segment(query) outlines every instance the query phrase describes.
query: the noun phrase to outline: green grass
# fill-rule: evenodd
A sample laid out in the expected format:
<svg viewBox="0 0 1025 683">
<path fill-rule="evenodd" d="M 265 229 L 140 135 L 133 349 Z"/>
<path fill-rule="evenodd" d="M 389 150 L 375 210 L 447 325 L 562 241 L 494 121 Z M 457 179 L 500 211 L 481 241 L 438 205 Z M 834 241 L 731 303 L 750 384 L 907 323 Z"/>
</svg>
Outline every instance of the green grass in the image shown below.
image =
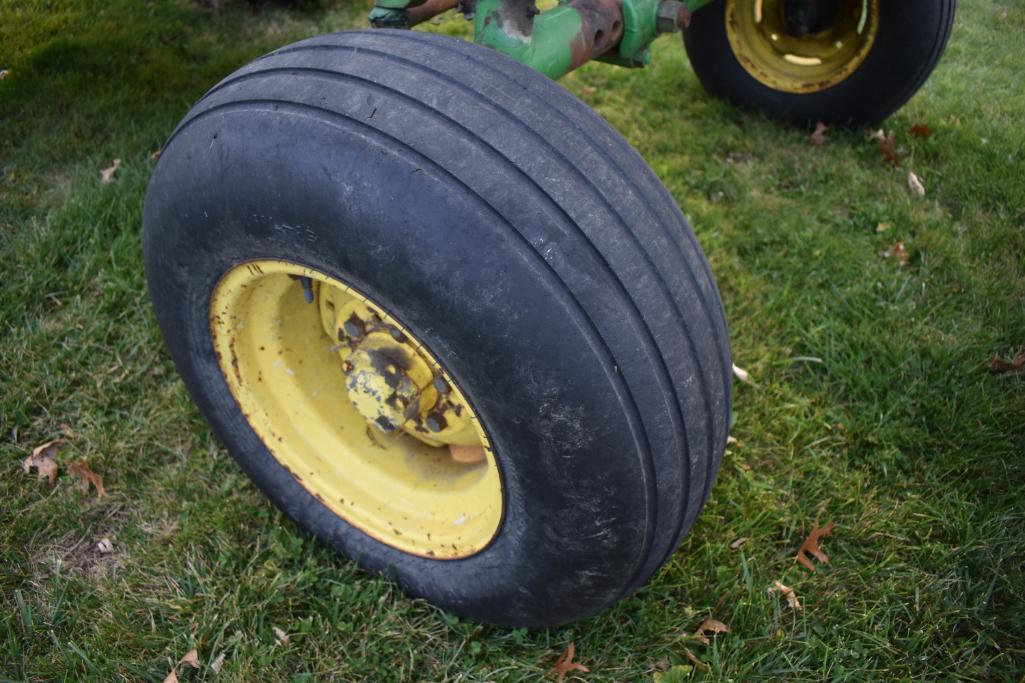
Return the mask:
<svg viewBox="0 0 1025 683">
<path fill-rule="evenodd" d="M 749 370 L 758 385 L 737 385 L 735 438 L 710 502 L 690 537 L 648 587 L 586 623 L 550 630 L 511 630 L 469 624 L 404 595 L 386 580 L 366 575 L 300 533 L 264 500 L 209 434 L 164 352 L 145 292 L 139 241 L 142 199 L 157 147 L 191 103 L 219 78 L 265 51 L 305 36 L 362 24 L 363 3 L 325 2 L 290 10 L 271 4 L 203 9 L 184 0 L 7 0 L 0 11 L 0 119 L 0 541 L 0 678 L 39 680 L 160 680 L 192 646 L 205 666 L 182 680 L 541 680 L 570 640 L 593 680 L 649 680 L 658 660 L 686 664 L 685 647 L 708 664 L 693 679 L 1020 679 L 1025 668 L 1025 377 L 990 375 L 985 366 L 994 353 L 1012 354 L 1025 343 L 1025 8 L 1011 0 L 962 0 L 948 53 L 921 93 L 889 121 L 906 158 L 900 172 L 886 165 L 864 132 L 830 132 L 827 146 L 813 147 L 805 133 L 723 105 L 704 95 L 674 38 L 657 42 L 653 67 L 635 72 L 592 63 L 563 82 L 620 130 L 651 163 L 691 219 L 721 285 L 737 363 Z M 62 432 L 69 434 L 60 480 L 52 490 L 19 468 L 28 450 Z M 823 545 L 832 561 L 813 574 L 793 564 L 795 550 L 816 521 L 838 525 Z M 75 491 L 66 464 L 82 456 L 104 477 L 108 495 L 100 500 Z M 707 647 L 686 639 L 709 614 L 731 626 Z M 795 588 L 806 609 L 796 614 L 765 590 L 777 579 Z M 911 253 L 906 267 L 878 254 L 900 240 Z M 98 172 L 117 157 L 124 163 L 115 183 L 101 186 Z M 904 185 L 909 168 L 921 176 L 929 193 L 916 199 Z M 464 35 L 466 26 L 455 18 L 430 29 Z M 907 135 L 916 122 L 936 129 L 928 140 Z M 216 676 L 206 665 L 223 653 L 223 670 Z M 115 544 L 111 555 L 95 549 L 103 536 Z M 274 626 L 291 634 L 286 644 L 275 643 Z"/>
</svg>

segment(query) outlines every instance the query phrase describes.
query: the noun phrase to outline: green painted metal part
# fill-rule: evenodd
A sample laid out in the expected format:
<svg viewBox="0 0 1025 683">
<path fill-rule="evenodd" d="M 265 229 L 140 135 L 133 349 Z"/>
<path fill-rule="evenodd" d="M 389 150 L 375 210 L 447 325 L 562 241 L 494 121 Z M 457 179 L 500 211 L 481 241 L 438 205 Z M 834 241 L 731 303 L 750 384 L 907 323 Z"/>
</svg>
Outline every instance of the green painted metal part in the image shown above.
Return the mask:
<svg viewBox="0 0 1025 683">
<path fill-rule="evenodd" d="M 572 68 L 571 41 L 581 32 L 582 18 L 577 10 L 567 5 L 560 5 L 533 17 L 532 26 L 527 26 L 528 34 L 513 22 L 503 18 L 502 10 L 506 0 L 478 0 L 476 7 L 474 41 L 498 51 L 554 79 L 561 77 Z"/>
<path fill-rule="evenodd" d="M 583 23 L 581 12 L 563 0 L 558 6 L 525 19 L 512 20 L 513 13 L 508 11 L 514 4 L 521 10 L 534 4 L 529 0 L 477 0 L 475 8 L 475 25 L 474 42 L 494 49 L 556 80 L 580 63 L 574 64 L 573 43 L 578 39 Z M 629 67 L 645 66 L 650 60 L 650 43 L 661 34 L 658 29 L 658 12 L 663 0 L 619 0 L 623 19 L 622 36 L 617 47 L 600 56 L 601 61 Z M 421 4 L 423 0 L 378 0 L 369 17 L 375 26 L 403 28 L 405 8 Z M 681 4 L 692 12 L 716 0 L 681 0 Z"/>
</svg>

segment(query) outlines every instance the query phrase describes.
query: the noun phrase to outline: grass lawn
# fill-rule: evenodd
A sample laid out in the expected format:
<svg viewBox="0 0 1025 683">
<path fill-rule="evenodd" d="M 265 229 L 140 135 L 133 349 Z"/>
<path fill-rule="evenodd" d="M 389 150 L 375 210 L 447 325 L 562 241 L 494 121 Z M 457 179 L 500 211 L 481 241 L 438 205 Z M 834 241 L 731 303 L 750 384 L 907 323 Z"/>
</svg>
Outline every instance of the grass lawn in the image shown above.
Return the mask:
<svg viewBox="0 0 1025 683">
<path fill-rule="evenodd" d="M 652 68 L 637 71 L 590 63 L 563 83 L 602 114 L 647 158 L 690 218 L 718 277 L 731 327 L 734 357 L 756 384 L 736 384 L 734 442 L 702 518 L 673 558 L 644 589 L 593 619 L 557 630 L 510 630 L 467 623 L 405 596 L 387 580 L 366 575 L 301 533 L 265 501 L 209 433 L 165 354 L 145 289 L 140 250 L 141 210 L 154 152 L 194 101 L 221 77 L 264 52 L 305 36 L 362 25 L 367 3 L 324 2 L 294 9 L 224 2 L 214 11 L 183 0 L 5 0 L 0 9 L 0 165 L 0 680 L 162 680 L 184 653 L 196 647 L 202 668 L 180 670 L 181 680 L 542 680 L 571 640 L 590 680 L 650 680 L 659 665 L 701 663 L 691 680 L 1022 679 L 1025 659 L 1025 373 L 994 374 L 986 366 L 995 353 L 1008 358 L 1025 345 L 1025 9 L 1017 0 L 962 0 L 950 45 L 934 76 L 906 107 L 888 120 L 903 159 L 899 170 L 886 163 L 865 132 L 828 131 L 826 146 L 812 146 L 807 133 L 728 107 L 704 95 L 676 38 L 657 41 Z M 60 475 L 53 489 L 20 468 L 31 447 L 64 435 Z M 811 573 L 793 561 L 796 550 L 812 527 L 836 524 L 823 546 L 831 561 Z M 68 465 L 83 456 L 104 479 L 106 497 L 78 492 Z M 709 615 L 730 626 L 706 645 L 690 636 Z M 777 580 L 794 588 L 804 608 L 797 613 L 768 588 Z M 466 23 L 453 17 L 427 29 L 465 35 Z M 906 245 L 907 263 L 880 255 L 898 242 Z M 99 170 L 121 160 L 114 182 L 101 185 Z M 908 171 L 922 177 L 924 198 L 907 190 Z M 927 139 L 908 134 L 915 123 L 934 129 Z"/>
</svg>

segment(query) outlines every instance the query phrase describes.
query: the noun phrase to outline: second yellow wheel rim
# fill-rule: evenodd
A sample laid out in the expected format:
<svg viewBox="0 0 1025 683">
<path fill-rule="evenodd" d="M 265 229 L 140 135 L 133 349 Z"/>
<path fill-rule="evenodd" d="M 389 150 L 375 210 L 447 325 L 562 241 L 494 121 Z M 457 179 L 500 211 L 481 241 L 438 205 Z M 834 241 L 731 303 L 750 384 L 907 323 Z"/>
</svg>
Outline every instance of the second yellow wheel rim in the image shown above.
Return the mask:
<svg viewBox="0 0 1025 683">
<path fill-rule="evenodd" d="M 879 15 L 878 0 L 842 0 L 838 19 L 834 25 L 824 30 L 802 36 L 790 35 L 784 13 L 784 0 L 726 0 L 726 31 L 733 53 L 743 68 L 758 81 L 773 89 L 793 93 L 812 93 L 834 86 L 846 79 L 862 64 L 873 46 L 878 30 Z"/>
<path fill-rule="evenodd" d="M 463 391 L 422 343 L 383 307 L 349 285 L 322 272 L 285 261 L 261 260 L 242 263 L 220 279 L 211 298 L 210 318 L 214 347 L 225 381 L 252 428 L 272 454 L 309 493 L 342 518 L 383 543 L 411 554 L 441 559 L 468 557 L 486 547 L 500 527 L 503 505 L 500 476 L 487 434 Z M 359 358 L 375 353 L 390 354 L 410 392 L 408 398 L 392 394 L 369 408 L 379 378 L 395 383 L 391 376 L 359 375 Z M 377 409 L 394 417 L 387 432 L 367 416 Z M 359 345 L 344 330 L 357 321 Z M 461 463 L 458 453 L 479 453 L 479 459 Z M 331 317 L 336 309 L 345 318 L 336 321 Z"/>
</svg>

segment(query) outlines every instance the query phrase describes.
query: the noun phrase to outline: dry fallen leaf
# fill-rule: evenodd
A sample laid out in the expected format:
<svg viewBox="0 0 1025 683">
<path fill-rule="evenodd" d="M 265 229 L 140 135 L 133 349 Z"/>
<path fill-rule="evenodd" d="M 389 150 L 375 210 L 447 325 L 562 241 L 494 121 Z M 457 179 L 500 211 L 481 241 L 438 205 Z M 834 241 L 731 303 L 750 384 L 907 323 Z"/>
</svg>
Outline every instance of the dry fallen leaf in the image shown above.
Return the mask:
<svg viewBox="0 0 1025 683">
<path fill-rule="evenodd" d="M 890 162 L 895 167 L 899 167 L 901 161 L 901 157 L 896 148 L 895 134 L 891 131 L 879 144 L 879 150 L 884 159 Z"/>
<path fill-rule="evenodd" d="M 878 129 L 869 133 L 868 140 L 870 141 L 874 141 L 882 143 L 886 141 L 886 135 L 883 129 Z"/>
<path fill-rule="evenodd" d="M 108 537 L 103 537 L 97 544 L 98 551 L 102 554 L 111 554 L 114 550 L 112 542 Z"/>
<path fill-rule="evenodd" d="M 826 132 L 830 128 L 822 122 L 817 122 L 815 129 L 810 136 L 810 140 L 814 146 L 819 146 L 825 145 L 827 141 Z"/>
<path fill-rule="evenodd" d="M 909 130 L 910 135 L 922 138 L 929 138 L 934 132 L 932 128 L 926 124 L 916 123 Z"/>
<path fill-rule="evenodd" d="M 775 592 L 783 594 L 786 599 L 789 606 L 796 611 L 800 611 L 802 607 L 796 594 L 795 591 L 778 580 L 776 580 L 773 585 L 768 590 L 769 595 Z"/>
<path fill-rule="evenodd" d="M 907 182 L 909 189 L 915 194 L 920 197 L 925 197 L 926 191 L 919 177 L 913 172 L 908 172 Z"/>
<path fill-rule="evenodd" d="M 101 184 L 108 184 L 112 182 L 121 165 L 121 160 L 117 158 L 113 160 L 112 165 L 101 170 Z"/>
<path fill-rule="evenodd" d="M 22 462 L 24 473 L 29 473 L 32 467 L 36 469 L 38 479 L 48 479 L 51 487 L 55 485 L 59 468 L 53 457 L 58 453 L 60 446 L 66 443 L 66 439 L 57 439 L 45 443 L 33 449 L 33 453 Z"/>
<path fill-rule="evenodd" d="M 0 71 L 0 80 L 2 80 L 10 76 L 11 72 L 7 69 L 3 69 L 1 70 Z"/>
<path fill-rule="evenodd" d="M 589 669 L 581 664 L 573 661 L 575 654 L 575 647 L 574 642 L 571 642 L 564 653 L 559 658 L 556 662 L 551 671 L 556 673 L 560 683 L 564 680 L 565 675 L 571 671 L 589 672 Z"/>
<path fill-rule="evenodd" d="M 1001 357 L 1000 354 L 996 354 L 990 362 L 988 368 L 995 373 L 1013 373 L 1025 370 L 1025 351 L 1019 353 L 1012 359 L 1006 360 Z"/>
<path fill-rule="evenodd" d="M 704 633 L 708 632 L 714 635 L 729 632 L 729 627 L 724 623 L 713 618 L 709 617 L 702 622 L 697 629 L 698 633 Z"/>
<path fill-rule="evenodd" d="M 178 683 L 179 680 L 176 673 L 178 666 L 187 665 L 193 668 L 200 668 L 200 664 L 198 658 L 198 654 L 196 649 L 192 649 L 182 657 L 168 675 L 164 679 L 163 683 Z"/>
<path fill-rule="evenodd" d="M 670 665 L 669 659 L 664 657 L 654 663 L 654 667 L 659 671 L 667 671 Z"/>
<path fill-rule="evenodd" d="M 704 671 L 708 669 L 708 666 L 699 658 L 687 649 L 684 649 L 683 651 L 688 660 L 692 662 L 697 669 Z"/>
<path fill-rule="evenodd" d="M 746 537 L 741 537 L 731 542 L 729 546 L 731 550 L 736 550 L 742 547 L 749 539 Z"/>
<path fill-rule="evenodd" d="M 750 377 L 749 373 L 745 370 L 733 364 L 732 369 L 733 373 L 736 378 L 742 382 L 750 384 L 754 384 Z"/>
<path fill-rule="evenodd" d="M 275 635 L 276 643 L 280 645 L 287 644 L 290 640 L 288 635 L 283 630 L 276 626 L 275 625 L 272 629 Z"/>
<path fill-rule="evenodd" d="M 223 665 L 225 659 L 226 653 L 222 652 L 209 664 L 210 668 L 215 674 L 219 673 Z"/>
<path fill-rule="evenodd" d="M 96 489 L 97 498 L 101 498 L 105 496 L 105 491 L 102 477 L 91 470 L 86 459 L 83 458 L 75 462 L 72 462 L 69 466 L 69 472 L 78 480 L 77 487 L 82 493 L 88 493 L 90 484 Z"/>
<path fill-rule="evenodd" d="M 886 222 L 882 222 L 876 225 L 875 232 L 878 234 L 885 232 L 889 229 L 890 225 Z"/>
<path fill-rule="evenodd" d="M 900 266 L 905 266 L 908 262 L 909 256 L 904 243 L 900 242 L 892 245 L 882 252 L 880 252 L 880 256 L 884 258 L 893 258 L 898 262 Z"/>
<path fill-rule="evenodd" d="M 1009 15 L 1009 11 L 1006 7 L 1002 9 L 998 15 L 999 20 L 1003 21 L 1007 19 Z"/>
<path fill-rule="evenodd" d="M 796 560 L 812 571 L 816 571 L 814 566 L 805 554 L 806 552 L 810 554 L 820 561 L 829 564 L 828 557 L 819 547 L 819 539 L 823 537 L 831 534 L 835 524 L 831 522 L 824 527 L 820 528 L 816 527 L 809 534 L 800 547 L 796 556 Z"/>
<path fill-rule="evenodd" d="M 179 661 L 178 665 L 184 664 L 194 668 L 200 668 L 200 664 L 198 658 L 198 653 L 196 649 L 192 649 Z"/>
<path fill-rule="evenodd" d="M 707 646 L 711 644 L 711 642 L 706 636 L 696 633 L 689 636 L 685 631 L 681 636 L 686 640 L 695 641 Z"/>
</svg>

